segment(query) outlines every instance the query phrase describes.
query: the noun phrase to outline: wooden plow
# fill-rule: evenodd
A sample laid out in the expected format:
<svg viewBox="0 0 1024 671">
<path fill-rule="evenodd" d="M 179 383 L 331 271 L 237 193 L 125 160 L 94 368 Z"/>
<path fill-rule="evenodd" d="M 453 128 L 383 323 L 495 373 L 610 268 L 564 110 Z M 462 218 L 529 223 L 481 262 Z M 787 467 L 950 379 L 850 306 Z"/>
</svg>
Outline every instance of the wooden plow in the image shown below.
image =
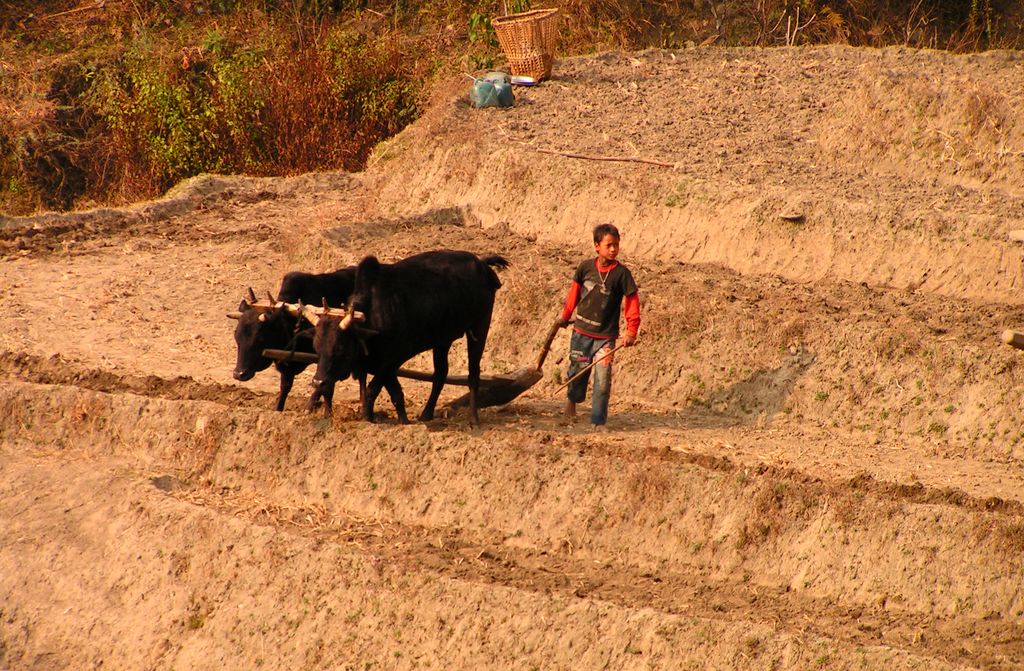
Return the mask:
<svg viewBox="0 0 1024 671">
<path fill-rule="evenodd" d="M 543 378 L 542 367 L 558 330 L 556 323 L 550 329 L 535 363 L 507 374 L 491 375 L 481 375 L 477 399 L 478 408 L 508 404 Z M 365 320 L 363 313 L 347 308 L 333 308 L 326 305 L 316 306 L 275 301 L 268 293 L 266 302 L 257 300 L 250 288 L 248 303 L 252 309 L 262 312 L 283 309 L 306 320 L 315 327 L 322 318 L 329 316 L 360 322 Z M 315 364 L 319 358 L 314 354 L 274 349 L 265 349 L 262 354 L 269 359 Z M 401 368 L 397 372 L 398 377 L 415 380 L 432 382 L 434 374 Z M 469 386 L 469 375 L 450 375 L 445 378 L 446 385 Z M 454 408 L 469 406 L 469 393 L 451 401 L 448 406 Z"/>
</svg>

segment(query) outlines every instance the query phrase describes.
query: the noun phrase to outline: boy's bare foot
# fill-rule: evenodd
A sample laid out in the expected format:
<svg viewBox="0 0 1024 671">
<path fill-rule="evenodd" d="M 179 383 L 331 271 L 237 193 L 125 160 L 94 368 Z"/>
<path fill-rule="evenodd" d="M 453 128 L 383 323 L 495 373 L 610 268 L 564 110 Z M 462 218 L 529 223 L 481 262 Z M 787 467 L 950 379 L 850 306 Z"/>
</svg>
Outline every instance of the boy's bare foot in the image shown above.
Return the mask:
<svg viewBox="0 0 1024 671">
<path fill-rule="evenodd" d="M 559 423 L 564 426 L 571 426 L 574 424 L 576 417 L 576 404 L 570 401 L 567 401 L 563 411 L 563 415 Z"/>
<path fill-rule="evenodd" d="M 592 430 L 596 432 L 607 432 L 607 426 L 604 424 L 595 424 L 593 425 L 592 426 Z"/>
</svg>

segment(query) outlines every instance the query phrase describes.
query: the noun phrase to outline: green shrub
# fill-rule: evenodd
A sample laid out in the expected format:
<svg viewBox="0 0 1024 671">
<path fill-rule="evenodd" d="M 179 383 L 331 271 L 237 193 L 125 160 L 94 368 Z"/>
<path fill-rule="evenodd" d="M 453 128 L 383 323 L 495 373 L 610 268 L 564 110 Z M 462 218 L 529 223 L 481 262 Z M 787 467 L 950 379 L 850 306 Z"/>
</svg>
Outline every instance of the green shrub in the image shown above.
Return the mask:
<svg viewBox="0 0 1024 671">
<path fill-rule="evenodd" d="M 154 196 L 184 178 L 203 172 L 279 175 L 334 169 L 360 170 L 375 144 L 399 131 L 418 116 L 421 80 L 395 36 L 387 34 L 373 38 L 339 29 L 324 32 L 319 42 L 295 49 L 280 26 L 271 25 L 266 32 L 248 41 L 213 30 L 198 38 L 199 46 L 182 45 L 186 36 L 143 34 L 125 52 L 90 73 L 80 93 L 69 104 L 84 109 L 90 122 L 74 143 L 75 168 L 89 176 L 67 202 L 49 205 L 68 208 L 81 195 L 108 201 L 124 201 Z"/>
</svg>

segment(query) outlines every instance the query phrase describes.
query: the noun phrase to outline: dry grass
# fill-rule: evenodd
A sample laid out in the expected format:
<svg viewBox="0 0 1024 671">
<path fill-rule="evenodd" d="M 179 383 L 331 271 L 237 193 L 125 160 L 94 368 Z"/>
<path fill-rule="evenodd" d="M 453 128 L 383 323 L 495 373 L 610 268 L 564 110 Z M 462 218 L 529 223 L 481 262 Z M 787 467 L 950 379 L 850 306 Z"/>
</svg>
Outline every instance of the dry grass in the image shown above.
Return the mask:
<svg viewBox="0 0 1024 671">
<path fill-rule="evenodd" d="M 822 145 L 829 151 L 868 164 L 882 161 L 892 165 L 919 166 L 935 172 L 1003 182 L 1019 182 L 1024 176 L 1020 166 L 1020 156 L 1024 155 L 1024 137 L 1011 110 L 1019 104 L 1019 92 L 995 90 L 982 81 L 933 82 L 907 74 L 898 74 L 875 67 L 863 73 L 854 92 L 839 107 L 835 114 L 820 127 Z"/>
<path fill-rule="evenodd" d="M 987 514 L 978 514 L 975 519 L 974 540 L 976 544 L 990 544 L 995 552 L 1007 557 L 1020 556 L 1024 551 L 1024 521 L 1018 518 L 1010 519 L 1002 519 L 998 516 Z"/>
<path fill-rule="evenodd" d="M 744 526 L 739 541 L 741 547 L 750 542 L 764 539 L 773 533 L 778 533 L 795 522 L 807 519 L 813 510 L 818 510 L 820 493 L 805 485 L 784 479 L 766 478 L 759 482 L 752 496 L 748 521 Z"/>
<path fill-rule="evenodd" d="M 659 513 L 666 504 L 671 494 L 672 474 L 671 466 L 654 461 L 630 465 L 624 481 L 627 508 L 635 515 L 653 515 Z"/>
<path fill-rule="evenodd" d="M 328 509 L 324 504 L 316 503 L 291 505 L 271 502 L 256 493 L 222 490 L 206 487 L 194 487 L 187 489 L 180 489 L 169 492 L 170 496 L 187 503 L 221 511 L 231 515 L 258 523 L 294 527 L 303 531 L 320 533 L 329 532 L 346 536 L 348 541 L 356 541 L 360 538 L 379 538 L 385 535 L 386 526 L 379 520 L 339 514 Z"/>
<path fill-rule="evenodd" d="M 419 483 L 418 463 L 413 461 L 405 461 L 397 467 L 398 472 L 396 477 L 398 493 L 406 494 L 411 492 L 416 488 Z"/>
<path fill-rule="evenodd" d="M 193 429 L 185 431 L 186 440 L 185 451 L 181 458 L 184 467 L 191 478 L 209 472 L 213 465 L 215 459 L 233 425 L 230 418 L 215 414 L 197 416 Z"/>
<path fill-rule="evenodd" d="M 23 401 L 13 394 L 5 394 L 0 400 L 0 417 L 5 418 L 0 424 L 0 438 L 7 439 L 14 439 L 31 430 L 32 420 L 31 413 L 27 410 Z"/>
<path fill-rule="evenodd" d="M 65 415 L 70 429 L 78 433 L 91 434 L 105 431 L 110 421 L 111 405 L 106 399 L 97 394 L 84 393 L 78 397 L 71 409 Z"/>
<path fill-rule="evenodd" d="M 777 343 L 781 346 L 796 346 L 803 342 L 809 330 L 810 325 L 807 319 L 801 315 L 797 315 L 782 322 L 778 322 L 768 326 L 769 336 L 769 344 L 773 343 Z"/>
</svg>

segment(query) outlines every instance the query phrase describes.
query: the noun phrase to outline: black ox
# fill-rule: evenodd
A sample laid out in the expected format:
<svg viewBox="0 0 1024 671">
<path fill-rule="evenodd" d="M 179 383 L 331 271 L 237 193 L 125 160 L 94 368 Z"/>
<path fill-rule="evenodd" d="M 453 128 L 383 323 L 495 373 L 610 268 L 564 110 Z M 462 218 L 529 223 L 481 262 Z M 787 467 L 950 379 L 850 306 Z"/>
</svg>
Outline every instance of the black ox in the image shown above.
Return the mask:
<svg viewBox="0 0 1024 671">
<path fill-rule="evenodd" d="M 432 349 L 434 370 L 430 395 L 419 417 L 422 422 L 433 418 L 436 404 L 448 373 L 448 354 L 453 342 L 463 336 L 467 338 L 470 417 L 473 426 L 479 426 L 477 403 L 481 359 L 489 331 L 495 295 L 501 283 L 493 268 L 505 269 L 510 262 L 498 255 L 481 259 L 470 252 L 442 250 L 415 255 L 393 264 L 382 264 L 373 256 L 366 257 L 358 266 L 355 285 L 346 316 L 322 318 L 315 330 L 314 345 L 319 358 L 313 385 L 319 385 L 346 378 L 350 375 L 373 375 L 363 398 L 362 412 L 365 420 L 372 421 L 374 404 L 382 388 L 388 389 L 400 423 L 408 423 L 403 392 L 396 376 L 399 366 L 417 354 Z M 355 310 L 365 314 L 365 321 L 355 322 Z"/>
<path fill-rule="evenodd" d="M 300 353 L 315 354 L 310 330 L 299 329 L 300 320 L 281 307 L 267 312 L 252 308 L 255 297 L 250 288 L 249 299 L 241 301 L 237 314 L 228 315 L 239 319 L 234 334 L 237 347 L 237 357 L 233 377 L 240 381 L 250 380 L 255 374 L 274 364 L 280 375 L 280 390 L 275 410 L 282 411 L 295 379 L 309 364 L 295 361 L 275 361 L 262 355 L 265 349 L 291 350 Z M 331 307 L 340 307 L 348 300 L 354 289 L 357 268 L 353 266 L 328 273 L 318 274 L 290 272 L 284 276 L 277 297 L 277 302 L 311 304 L 319 307 L 325 300 Z M 313 411 L 322 396 L 329 409 L 335 388 L 333 384 L 317 386 L 307 403 L 306 410 Z M 362 393 L 364 377 L 359 381 Z"/>
</svg>

